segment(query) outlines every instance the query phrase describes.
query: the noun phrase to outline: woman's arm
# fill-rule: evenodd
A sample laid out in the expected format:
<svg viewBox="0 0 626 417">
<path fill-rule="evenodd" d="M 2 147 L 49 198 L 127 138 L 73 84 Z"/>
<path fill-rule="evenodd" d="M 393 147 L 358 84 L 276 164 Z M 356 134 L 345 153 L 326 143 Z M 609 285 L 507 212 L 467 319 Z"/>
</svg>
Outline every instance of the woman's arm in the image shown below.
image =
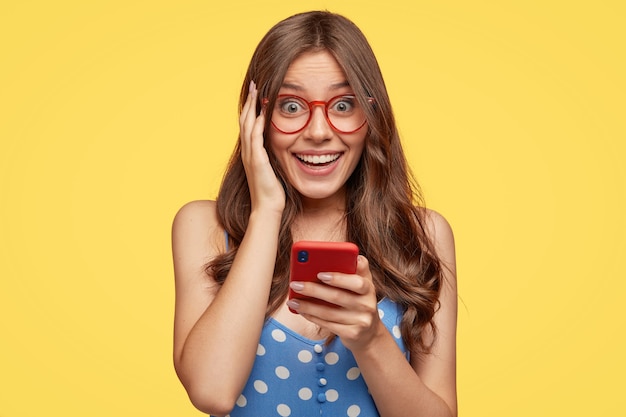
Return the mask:
<svg viewBox="0 0 626 417">
<path fill-rule="evenodd" d="M 174 349 L 174 363 L 178 376 L 186 389 L 193 404 L 202 411 L 217 415 L 226 415 L 234 405 L 249 375 L 254 359 L 264 319 L 275 261 L 279 221 L 267 217 L 261 219 L 251 216 L 250 224 L 229 274 L 221 288 L 209 277 L 204 274 L 203 265 L 215 254 L 217 244 L 206 236 L 225 236 L 211 219 L 214 215 L 214 202 L 194 202 L 183 207 L 176 216 L 173 229 L 173 245 L 176 293 Z"/>
<path fill-rule="evenodd" d="M 444 279 L 439 299 L 440 307 L 434 317 L 438 333 L 430 354 L 422 356 L 412 354 L 411 367 L 406 366 L 407 362 L 384 327 L 380 330 L 383 337 L 377 338 L 367 349 L 354 353 L 360 368 L 382 416 L 430 416 L 457 416 L 456 373 L 456 331 L 457 309 L 456 270 L 454 240 L 451 228 L 445 219 L 437 213 L 430 211 L 427 219 L 428 231 L 442 262 Z"/>
<path fill-rule="evenodd" d="M 216 215 L 214 202 L 190 203 L 181 209 L 175 219 L 173 229 L 173 246 L 176 292 L 174 362 L 177 373 L 194 405 L 202 411 L 217 415 L 224 415 L 230 412 L 248 379 L 254 360 L 263 324 L 274 270 L 282 212 L 285 200 L 284 191 L 274 174 L 263 146 L 262 134 L 264 118 L 255 114 L 256 90 L 252 90 L 240 117 L 242 157 L 251 194 L 252 209 L 247 228 L 227 278 L 220 288 L 213 279 L 204 275 L 203 266 L 217 255 L 223 246 L 216 242 L 224 237 Z"/>
<path fill-rule="evenodd" d="M 427 220 L 429 235 L 433 241 L 444 268 L 444 280 L 439 300 L 441 305 L 433 318 L 439 332 L 430 354 L 420 358 L 414 354 L 409 364 L 378 316 L 375 291 L 366 258 L 360 257 L 356 275 L 334 274 L 319 277 L 332 287 L 311 283 L 304 283 L 296 290 L 304 295 L 326 300 L 345 308 L 335 309 L 300 301 L 297 310 L 306 318 L 338 335 L 342 341 L 353 353 L 372 396 L 382 417 L 439 416 L 457 416 L 456 383 L 456 325 L 457 303 L 454 241 L 451 229 L 445 219 L 435 212 L 429 212 Z M 344 292 L 337 289 L 349 290 L 349 295 Z"/>
</svg>

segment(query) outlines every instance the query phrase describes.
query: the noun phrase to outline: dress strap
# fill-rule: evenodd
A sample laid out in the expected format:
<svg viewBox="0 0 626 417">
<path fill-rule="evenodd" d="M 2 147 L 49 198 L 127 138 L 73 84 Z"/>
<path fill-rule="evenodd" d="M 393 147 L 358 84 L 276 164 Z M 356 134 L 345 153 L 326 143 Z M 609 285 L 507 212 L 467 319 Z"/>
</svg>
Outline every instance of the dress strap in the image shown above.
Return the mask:
<svg viewBox="0 0 626 417">
<path fill-rule="evenodd" d="M 227 231 L 225 229 L 224 231 L 225 243 L 225 248 L 227 252 L 229 249 L 229 236 Z"/>
</svg>

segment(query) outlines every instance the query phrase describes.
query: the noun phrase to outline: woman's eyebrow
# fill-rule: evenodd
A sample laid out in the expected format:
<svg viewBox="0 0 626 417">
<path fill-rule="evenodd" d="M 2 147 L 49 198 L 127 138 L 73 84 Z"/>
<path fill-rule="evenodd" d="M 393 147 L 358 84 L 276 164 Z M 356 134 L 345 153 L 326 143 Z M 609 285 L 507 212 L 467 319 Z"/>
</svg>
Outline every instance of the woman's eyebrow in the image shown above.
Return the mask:
<svg viewBox="0 0 626 417">
<path fill-rule="evenodd" d="M 281 87 L 282 88 L 288 89 L 300 92 L 306 90 L 301 85 L 289 83 L 283 83 Z M 336 90 L 347 87 L 350 87 L 350 83 L 346 80 L 341 82 L 333 84 L 330 85 L 329 90 Z"/>
<path fill-rule="evenodd" d="M 281 87 L 282 88 L 298 91 L 303 91 L 304 89 L 302 86 L 294 84 L 288 83 L 283 83 Z"/>
<path fill-rule="evenodd" d="M 342 89 L 340 88 L 350 87 L 350 83 L 346 80 L 345 81 L 331 85 L 330 89 L 333 90 Z"/>
</svg>

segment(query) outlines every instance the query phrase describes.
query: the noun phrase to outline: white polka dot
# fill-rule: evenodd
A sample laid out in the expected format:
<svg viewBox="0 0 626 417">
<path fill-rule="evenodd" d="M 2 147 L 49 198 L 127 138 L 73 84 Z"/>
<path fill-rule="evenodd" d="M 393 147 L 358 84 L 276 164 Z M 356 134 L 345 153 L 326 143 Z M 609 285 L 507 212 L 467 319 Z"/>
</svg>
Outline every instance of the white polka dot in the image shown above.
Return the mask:
<svg viewBox="0 0 626 417">
<path fill-rule="evenodd" d="M 383 310 L 382 309 L 378 309 L 378 313 L 380 318 L 382 319 L 383 318 L 385 314 Z"/>
<path fill-rule="evenodd" d="M 289 378 L 290 374 L 290 372 L 286 367 L 282 366 L 278 366 L 275 370 L 276 375 L 281 379 L 284 379 L 282 380 Z"/>
<path fill-rule="evenodd" d="M 286 339 L 286 335 L 282 330 L 276 329 L 274 330 L 273 330 L 271 334 L 273 339 L 278 342 L 284 342 Z"/>
<path fill-rule="evenodd" d="M 257 348 L 257 356 L 264 356 L 266 352 L 266 350 L 264 346 L 260 344 L 259 344 Z"/>
<path fill-rule="evenodd" d="M 360 369 L 357 367 L 352 367 L 354 368 L 349 369 L 346 375 L 346 376 L 348 380 L 356 380 L 360 375 Z"/>
<path fill-rule="evenodd" d="M 347 416 L 350 417 L 355 417 L 359 416 L 361 411 L 359 406 L 355 405 L 352 405 L 348 408 L 347 412 Z"/>
<path fill-rule="evenodd" d="M 247 400 L 245 396 L 244 395 L 240 395 L 236 402 L 236 405 L 240 407 L 245 407 L 247 404 Z"/>
<path fill-rule="evenodd" d="M 256 391 L 260 393 L 260 394 L 264 394 L 268 392 L 268 387 L 266 383 L 264 381 L 260 380 L 256 380 L 253 385 Z"/>
<path fill-rule="evenodd" d="M 315 344 L 317 345 L 314 345 L 314 351 L 317 353 L 321 353 L 323 351 L 323 347 L 319 344 Z"/>
<path fill-rule="evenodd" d="M 332 389 L 326 391 L 326 397 L 327 401 L 331 402 L 335 402 L 339 398 L 339 394 L 336 390 Z"/>
<path fill-rule="evenodd" d="M 401 331 L 399 327 L 400 326 L 395 325 L 392 329 L 392 334 L 393 332 L 394 337 L 399 338 L 397 339 L 401 338 Z"/>
<path fill-rule="evenodd" d="M 287 417 L 291 415 L 291 409 L 285 404 L 279 404 L 277 407 L 277 411 L 279 415 L 283 417 Z"/>
<path fill-rule="evenodd" d="M 303 400 L 308 400 L 312 398 L 313 394 L 311 389 L 305 387 L 299 390 L 298 393 L 299 398 Z"/>
<path fill-rule="evenodd" d="M 339 357 L 337 353 L 333 352 L 329 352 L 325 357 L 325 362 L 330 365 L 334 365 L 335 364 L 339 361 Z"/>
<path fill-rule="evenodd" d="M 313 357 L 312 353 L 308 351 L 304 350 L 303 350 L 298 353 L 298 359 L 303 363 L 307 363 L 311 361 Z"/>
</svg>

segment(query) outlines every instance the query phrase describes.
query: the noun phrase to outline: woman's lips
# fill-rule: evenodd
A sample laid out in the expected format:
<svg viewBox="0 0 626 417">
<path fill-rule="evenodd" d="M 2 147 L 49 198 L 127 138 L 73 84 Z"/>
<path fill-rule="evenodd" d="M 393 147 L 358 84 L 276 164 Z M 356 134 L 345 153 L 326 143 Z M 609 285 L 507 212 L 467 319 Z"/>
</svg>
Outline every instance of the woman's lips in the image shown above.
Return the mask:
<svg viewBox="0 0 626 417">
<path fill-rule="evenodd" d="M 295 159 L 297 160 L 301 169 L 308 175 L 320 176 L 327 175 L 333 172 L 338 165 L 338 161 L 342 158 L 343 152 L 338 153 L 320 154 L 312 155 L 314 154 L 302 154 L 298 153 L 294 154 Z"/>
<path fill-rule="evenodd" d="M 305 154 L 295 154 L 296 158 L 297 158 L 301 161 L 310 166 L 324 166 L 329 164 L 337 160 L 341 155 L 341 153 L 334 153 L 332 154 L 315 155 Z"/>
</svg>

